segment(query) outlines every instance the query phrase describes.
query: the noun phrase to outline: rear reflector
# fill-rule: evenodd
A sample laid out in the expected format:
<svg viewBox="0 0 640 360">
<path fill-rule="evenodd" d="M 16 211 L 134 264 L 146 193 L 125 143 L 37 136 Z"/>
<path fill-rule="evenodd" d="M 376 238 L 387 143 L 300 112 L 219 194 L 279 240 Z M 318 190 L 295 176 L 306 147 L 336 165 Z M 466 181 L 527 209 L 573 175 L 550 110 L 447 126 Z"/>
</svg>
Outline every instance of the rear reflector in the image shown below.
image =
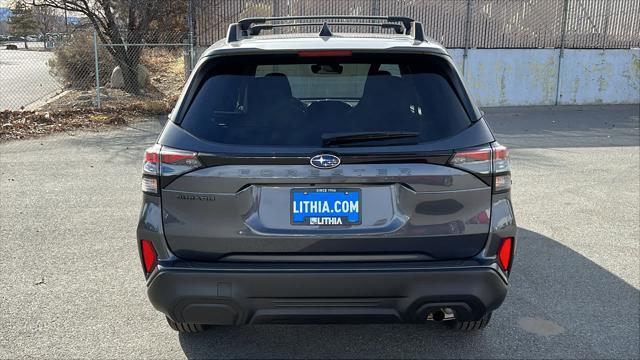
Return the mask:
<svg viewBox="0 0 640 360">
<path fill-rule="evenodd" d="M 149 240 L 141 240 L 142 255 L 143 261 L 144 269 L 146 273 L 150 273 L 156 265 L 157 260 L 157 256 L 154 248 L 152 244 Z"/>
<path fill-rule="evenodd" d="M 298 54 L 299 57 L 345 57 L 352 56 L 352 51 L 348 50 L 313 50 L 309 51 L 299 51 Z"/>
<path fill-rule="evenodd" d="M 512 244 L 513 238 L 504 238 L 498 252 L 498 260 L 499 264 L 504 271 L 508 270 L 512 253 Z"/>
</svg>

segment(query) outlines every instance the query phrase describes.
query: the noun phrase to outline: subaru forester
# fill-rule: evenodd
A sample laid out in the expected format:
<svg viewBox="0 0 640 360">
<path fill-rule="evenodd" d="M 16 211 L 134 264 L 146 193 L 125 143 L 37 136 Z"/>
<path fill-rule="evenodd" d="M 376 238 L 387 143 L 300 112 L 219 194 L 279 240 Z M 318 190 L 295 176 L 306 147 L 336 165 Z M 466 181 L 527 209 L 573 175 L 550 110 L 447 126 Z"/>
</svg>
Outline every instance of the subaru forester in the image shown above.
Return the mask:
<svg viewBox="0 0 640 360">
<path fill-rule="evenodd" d="M 511 178 L 508 150 L 497 142 L 482 113 L 471 98 L 450 55 L 442 46 L 425 36 L 421 23 L 405 17 L 312 16 L 277 18 L 248 18 L 231 25 L 227 36 L 202 54 L 155 145 L 145 152 L 142 179 L 143 203 L 136 235 L 150 301 L 167 319 L 173 330 L 195 333 L 213 325 L 316 322 L 442 322 L 462 330 L 483 329 L 506 296 L 516 241 L 516 227 L 510 198 Z M 336 29 L 359 27 L 381 31 L 341 33 Z M 310 31 L 296 33 L 296 26 Z"/>
</svg>

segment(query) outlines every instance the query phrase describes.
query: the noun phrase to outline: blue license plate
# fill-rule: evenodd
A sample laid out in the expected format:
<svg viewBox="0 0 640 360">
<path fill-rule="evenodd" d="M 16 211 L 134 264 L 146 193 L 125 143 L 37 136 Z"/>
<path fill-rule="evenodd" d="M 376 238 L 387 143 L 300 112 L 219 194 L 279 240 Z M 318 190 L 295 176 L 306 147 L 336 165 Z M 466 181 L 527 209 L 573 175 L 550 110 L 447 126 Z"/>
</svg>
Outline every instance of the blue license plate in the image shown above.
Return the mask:
<svg viewBox="0 0 640 360">
<path fill-rule="evenodd" d="M 291 189 L 291 225 L 344 226 L 361 224 L 361 193 L 360 189 L 327 189 L 320 188 L 316 189 Z"/>
</svg>

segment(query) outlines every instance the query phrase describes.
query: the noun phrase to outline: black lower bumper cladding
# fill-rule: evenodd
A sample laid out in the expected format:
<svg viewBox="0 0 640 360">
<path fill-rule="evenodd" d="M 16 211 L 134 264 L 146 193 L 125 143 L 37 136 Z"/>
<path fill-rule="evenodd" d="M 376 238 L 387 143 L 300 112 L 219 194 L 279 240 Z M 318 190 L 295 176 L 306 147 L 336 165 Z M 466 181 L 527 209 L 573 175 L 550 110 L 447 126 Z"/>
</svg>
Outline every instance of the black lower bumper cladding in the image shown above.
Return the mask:
<svg viewBox="0 0 640 360">
<path fill-rule="evenodd" d="M 294 269 L 276 271 L 233 269 L 172 269 L 162 268 L 149 280 L 148 295 L 154 307 L 177 322 L 217 325 L 260 323 L 375 322 L 425 322 L 429 312 L 442 307 L 449 307 L 455 311 L 457 320 L 476 320 L 500 306 L 506 295 L 508 285 L 498 271 L 491 267 L 466 267 L 442 269 L 427 269 L 406 267 L 382 269 L 304 270 Z"/>
</svg>

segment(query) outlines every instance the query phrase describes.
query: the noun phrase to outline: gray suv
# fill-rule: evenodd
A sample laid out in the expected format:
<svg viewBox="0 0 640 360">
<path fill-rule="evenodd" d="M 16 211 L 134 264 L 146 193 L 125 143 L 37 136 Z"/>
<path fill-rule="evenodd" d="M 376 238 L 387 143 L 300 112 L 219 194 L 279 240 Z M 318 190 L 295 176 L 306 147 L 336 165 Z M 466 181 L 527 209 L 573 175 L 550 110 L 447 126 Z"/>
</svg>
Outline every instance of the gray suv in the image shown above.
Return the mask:
<svg viewBox="0 0 640 360">
<path fill-rule="evenodd" d="M 227 36 L 203 53 L 156 144 L 145 152 L 142 183 L 143 201 L 137 236 L 150 302 L 165 315 L 172 329 L 193 333 L 211 325 L 316 322 L 442 322 L 460 330 L 483 329 L 506 296 L 516 239 L 516 227 L 510 197 L 510 163 L 506 147 L 500 145 L 470 97 L 451 58 L 442 46 L 425 37 L 421 23 L 402 17 L 316 16 L 312 17 L 250 18 L 231 25 Z M 363 26 L 373 33 L 336 33 L 343 26 Z M 311 33 L 294 33 L 294 27 L 303 27 Z"/>
</svg>

